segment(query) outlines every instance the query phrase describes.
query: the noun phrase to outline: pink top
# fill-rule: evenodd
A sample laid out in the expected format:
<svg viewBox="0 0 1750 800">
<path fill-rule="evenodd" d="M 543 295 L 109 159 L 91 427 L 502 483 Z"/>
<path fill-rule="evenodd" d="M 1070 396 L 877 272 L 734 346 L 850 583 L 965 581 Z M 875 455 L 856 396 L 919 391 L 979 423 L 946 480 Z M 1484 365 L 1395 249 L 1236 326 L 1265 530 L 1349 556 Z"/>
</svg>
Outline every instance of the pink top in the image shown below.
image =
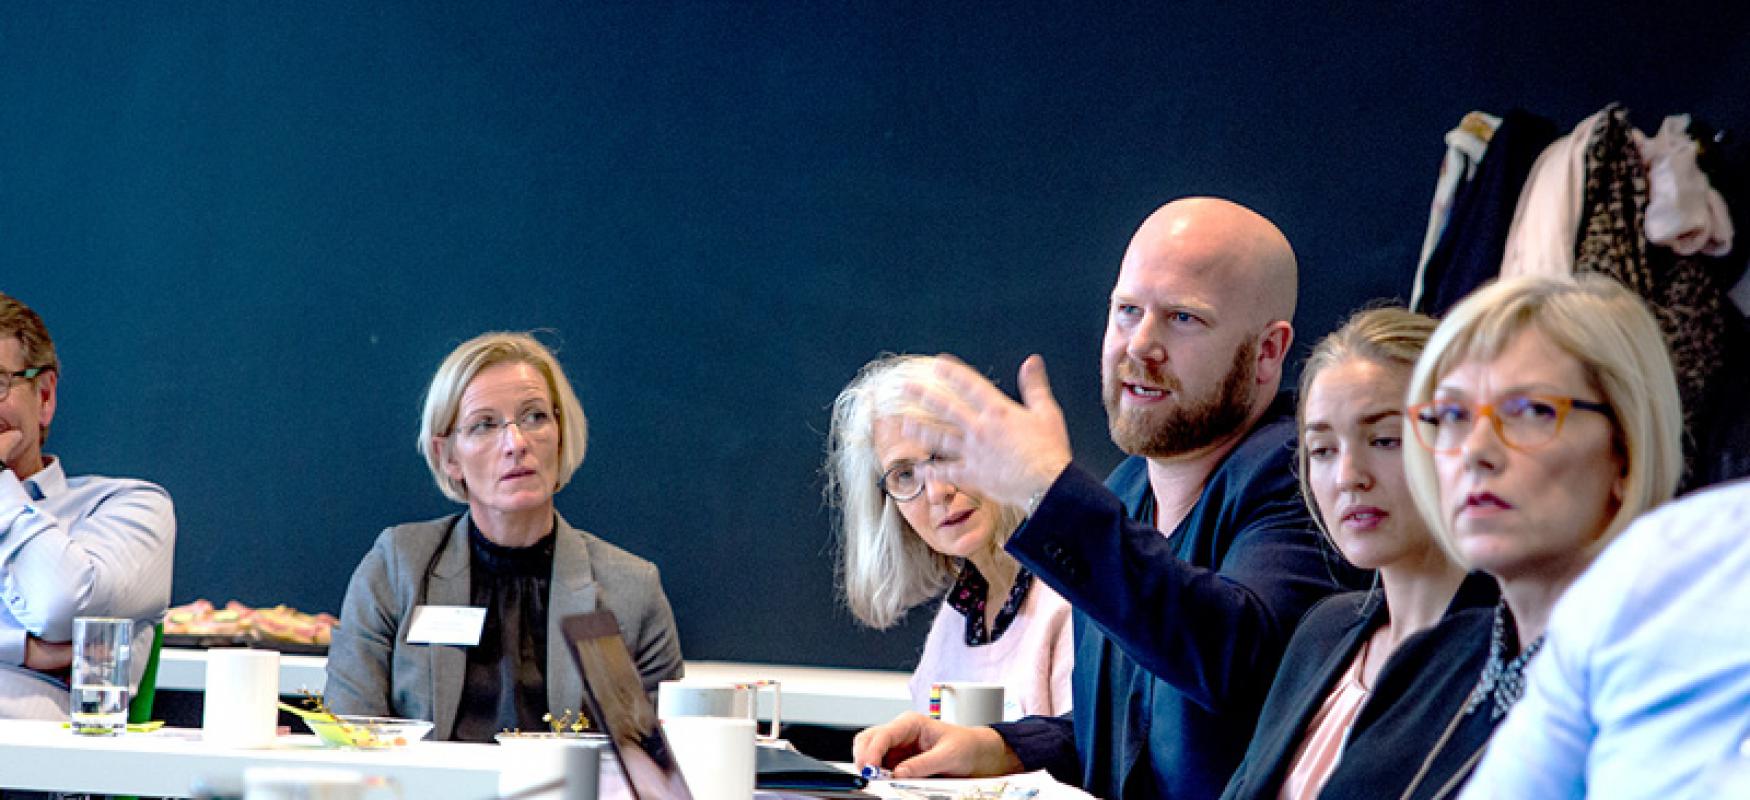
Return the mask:
<svg viewBox="0 0 1750 800">
<path fill-rule="evenodd" d="M 949 681 L 998 683 L 1004 686 L 1004 720 L 1012 720 L 1029 715 L 1057 715 L 1070 710 L 1073 638 L 1069 603 L 1036 578 L 1018 612 L 998 640 L 974 647 L 965 644 L 966 618 L 943 601 L 924 645 L 922 657 L 909 683 L 914 710 L 927 714 L 931 683 Z"/>
<path fill-rule="evenodd" d="M 1361 671 L 1371 644 L 1370 639 L 1345 672 L 1310 723 L 1292 768 L 1282 785 L 1279 800 L 1306 800 L 1317 796 L 1340 759 L 1349 730 L 1371 691 L 1361 683 Z"/>
</svg>

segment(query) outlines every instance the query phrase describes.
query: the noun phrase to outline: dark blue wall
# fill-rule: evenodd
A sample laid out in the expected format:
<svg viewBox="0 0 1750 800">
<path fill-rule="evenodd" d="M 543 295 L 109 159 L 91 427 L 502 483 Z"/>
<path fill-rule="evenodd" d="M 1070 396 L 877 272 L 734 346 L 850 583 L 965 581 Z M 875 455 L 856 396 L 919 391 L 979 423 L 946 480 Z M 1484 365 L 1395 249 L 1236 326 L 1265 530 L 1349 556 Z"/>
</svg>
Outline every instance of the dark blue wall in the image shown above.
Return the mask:
<svg viewBox="0 0 1750 800">
<path fill-rule="evenodd" d="M 1154 206 L 1177 195 L 1218 192 L 1250 204 L 1280 222 L 1303 255 L 1302 342 L 1310 341 L 1366 299 L 1405 294 L 1446 132 L 1468 109 L 1522 106 L 1569 125 L 1611 100 L 1624 101 L 1648 130 L 1667 112 L 1694 111 L 1724 126 L 1750 127 L 1750 31 L 1742 3 L 1678 9 L 1590 4 L 1384 4 L 1336 12 L 1310 4 L 712 4 L 252 2 L 9 3 L 0 17 L 0 285 L 47 316 L 67 366 L 52 447 L 74 471 L 146 476 L 174 492 L 181 522 L 175 596 L 336 610 L 352 567 L 384 525 L 450 512 L 413 449 L 418 402 L 429 373 L 452 345 L 486 328 L 550 328 L 592 419 L 590 457 L 559 503 L 568 518 L 660 564 L 690 657 L 909 667 L 926 613 L 900 634 L 861 633 L 834 603 L 818 468 L 829 401 L 860 364 L 884 350 L 956 352 L 1012 385 L 1013 368 L 1032 350 L 1047 355 L 1082 461 L 1098 470 L 1115 463 L 1095 394 L 1104 297 L 1131 228 Z"/>
</svg>

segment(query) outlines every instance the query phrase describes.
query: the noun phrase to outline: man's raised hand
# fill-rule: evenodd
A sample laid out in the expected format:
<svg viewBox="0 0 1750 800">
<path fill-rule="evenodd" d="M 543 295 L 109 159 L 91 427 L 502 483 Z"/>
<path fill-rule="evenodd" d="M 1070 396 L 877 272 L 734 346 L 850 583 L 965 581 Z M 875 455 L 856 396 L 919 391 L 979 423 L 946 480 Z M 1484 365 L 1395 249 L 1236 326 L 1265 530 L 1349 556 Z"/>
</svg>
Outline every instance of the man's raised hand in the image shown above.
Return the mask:
<svg viewBox="0 0 1750 800">
<path fill-rule="evenodd" d="M 1018 376 L 1022 402 L 1015 402 L 971 368 L 951 355 L 939 356 L 934 371 L 942 386 L 907 385 L 907 395 L 942 423 L 907 416 L 900 431 L 928 447 L 939 458 L 924 465 L 926 479 L 945 481 L 1003 504 L 1024 507 L 1046 491 L 1072 460 L 1068 434 L 1061 410 L 1052 395 L 1042 357 L 1033 354 L 1022 365 Z"/>
</svg>

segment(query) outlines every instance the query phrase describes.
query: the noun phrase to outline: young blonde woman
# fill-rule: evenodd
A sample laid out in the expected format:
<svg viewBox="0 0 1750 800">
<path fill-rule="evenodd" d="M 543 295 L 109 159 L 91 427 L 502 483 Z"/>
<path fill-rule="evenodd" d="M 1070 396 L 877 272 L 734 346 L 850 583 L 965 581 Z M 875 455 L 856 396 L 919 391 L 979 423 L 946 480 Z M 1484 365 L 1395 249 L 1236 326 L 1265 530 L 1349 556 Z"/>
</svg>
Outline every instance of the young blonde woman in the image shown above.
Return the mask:
<svg viewBox="0 0 1750 800">
<path fill-rule="evenodd" d="M 1301 621 L 1284 657 L 1243 763 L 1225 791 L 1224 798 L 1314 798 L 1343 760 L 1397 760 L 1398 750 L 1346 750 L 1345 741 L 1358 716 L 1391 705 L 1416 672 L 1442 667 L 1421 656 L 1441 648 L 1424 634 L 1452 612 L 1490 605 L 1496 596 L 1492 580 L 1480 575 L 1467 581 L 1465 570 L 1451 560 L 1417 512 L 1403 473 L 1405 394 L 1413 366 L 1437 324 L 1429 317 L 1395 307 L 1361 311 L 1316 345 L 1300 378 L 1298 467 L 1303 496 L 1328 538 L 1354 566 L 1377 570 L 1378 589 L 1332 596 L 1313 607 Z M 1412 636 L 1419 639 L 1415 657 L 1399 656 Z"/>
<path fill-rule="evenodd" d="M 1005 687 L 1005 719 L 1069 711 L 1073 644 L 1068 603 L 1021 567 L 1001 546 L 1025 516 L 1020 509 L 999 505 L 944 481 L 926 480 L 918 467 L 934 457 L 928 449 L 899 433 L 902 418 L 930 418 L 904 395 L 905 384 L 934 382 L 932 357 L 892 355 L 867 364 L 835 401 L 826 467 L 829 499 L 839 512 L 840 584 L 850 610 L 862 623 L 881 630 L 893 626 L 911 607 L 942 599 L 910 686 L 914 709 L 928 711 L 931 684 L 947 681 L 997 682 Z"/>
</svg>

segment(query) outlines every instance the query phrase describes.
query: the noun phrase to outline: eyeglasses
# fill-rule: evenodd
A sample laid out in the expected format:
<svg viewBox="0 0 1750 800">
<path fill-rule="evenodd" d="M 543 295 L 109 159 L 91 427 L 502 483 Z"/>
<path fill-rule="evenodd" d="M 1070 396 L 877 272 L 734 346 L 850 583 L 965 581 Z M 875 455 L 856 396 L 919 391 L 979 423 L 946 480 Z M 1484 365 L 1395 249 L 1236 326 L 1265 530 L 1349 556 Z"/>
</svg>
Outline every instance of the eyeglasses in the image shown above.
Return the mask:
<svg viewBox="0 0 1750 800">
<path fill-rule="evenodd" d="M 1607 404 L 1561 396 L 1539 395 L 1511 395 L 1490 403 L 1474 404 L 1456 401 L 1440 400 L 1414 405 L 1408 409 L 1412 428 L 1419 443 L 1435 453 L 1449 455 L 1458 452 L 1474 427 L 1477 417 L 1489 417 L 1497 436 L 1510 448 L 1524 452 L 1546 445 L 1556 437 L 1569 413 L 1575 409 L 1596 412 L 1614 421 L 1614 413 Z"/>
<path fill-rule="evenodd" d="M 13 385 L 21 380 L 33 380 L 40 374 L 50 368 L 46 367 L 33 367 L 19 371 L 0 371 L 0 399 L 4 399 L 9 393 Z"/>
<path fill-rule="evenodd" d="M 896 462 L 882 474 L 878 482 L 883 492 L 897 502 L 907 502 L 916 498 L 924 491 L 926 481 L 918 467 L 925 464 L 941 461 L 940 457 L 933 455 L 923 461 L 903 460 Z"/>
<path fill-rule="evenodd" d="M 513 420 L 501 419 L 495 415 L 489 414 L 473 418 L 451 429 L 450 436 L 458 435 L 468 444 L 482 444 L 495 440 L 513 425 L 528 439 L 543 439 L 552 434 L 555 429 L 558 413 L 541 408 L 534 408 L 522 412 Z"/>
</svg>

